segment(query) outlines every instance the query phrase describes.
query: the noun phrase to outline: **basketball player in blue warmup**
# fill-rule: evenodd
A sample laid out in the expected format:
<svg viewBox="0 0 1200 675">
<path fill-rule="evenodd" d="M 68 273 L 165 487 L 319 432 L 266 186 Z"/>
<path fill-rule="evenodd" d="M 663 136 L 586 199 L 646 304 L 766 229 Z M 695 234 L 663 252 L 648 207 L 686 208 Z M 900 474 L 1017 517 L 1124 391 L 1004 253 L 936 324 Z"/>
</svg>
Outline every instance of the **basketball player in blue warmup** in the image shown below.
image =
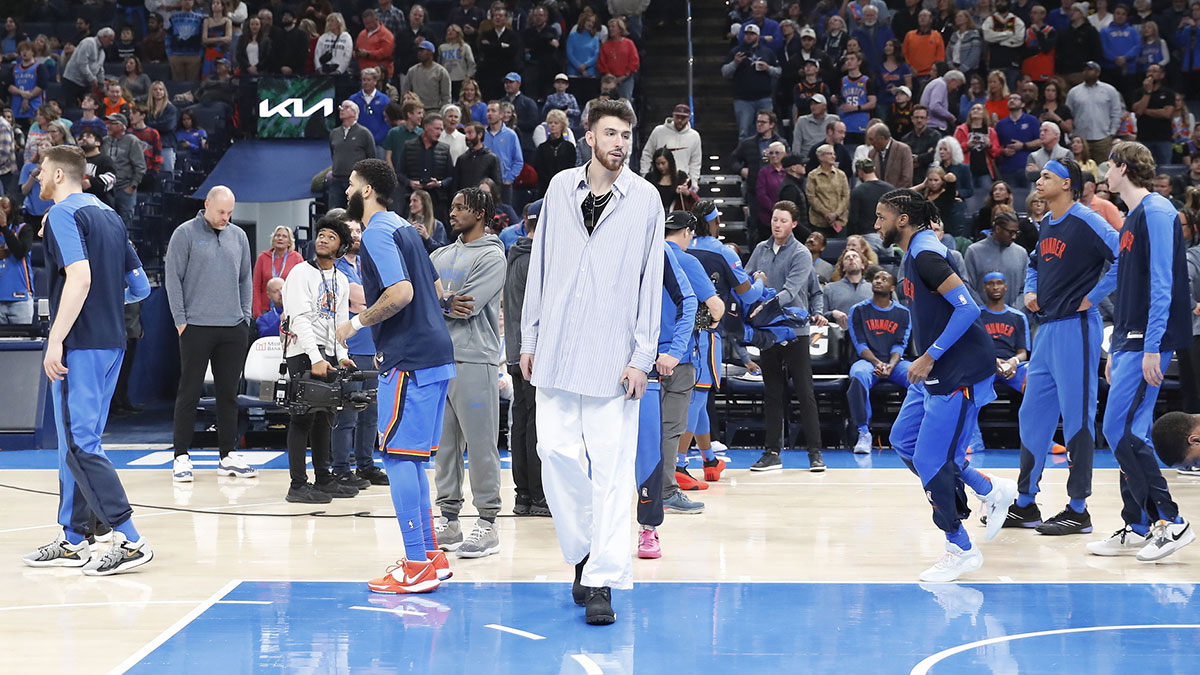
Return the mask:
<svg viewBox="0 0 1200 675">
<path fill-rule="evenodd" d="M 852 421 L 858 430 L 857 442 L 853 450 L 855 454 L 869 454 L 871 449 L 871 436 L 869 426 L 871 414 L 870 391 L 881 379 L 885 379 L 904 389 L 908 389 L 908 373 L 910 362 L 901 358 L 907 348 L 911 327 L 909 310 L 891 299 L 896 285 L 895 277 L 889 272 L 880 269 L 872 279 L 873 298 L 859 303 L 850 308 L 848 324 L 851 343 L 860 359 L 850 366 L 850 381 L 847 397 Z"/>
<path fill-rule="evenodd" d="M 908 368 L 910 387 L 890 433 L 892 448 L 919 477 L 933 509 L 933 521 L 947 536 L 944 556 L 919 576 L 922 582 L 950 582 L 982 566 L 983 558 L 960 521 L 969 515 L 964 482 L 980 497 L 993 520 L 1011 504 L 1016 492 L 1014 481 L 1000 478 L 992 479 L 966 465 L 966 440 L 978 407 L 994 399 L 992 355 L 995 349 L 979 321 L 980 310 L 969 294 L 948 252 L 931 228 L 931 222 L 939 217 L 935 206 L 912 189 L 897 189 L 885 194 L 876 207 L 876 230 L 883 236 L 886 247 L 897 243 L 904 249 L 902 294 L 911 312 L 913 341 L 920 355 Z M 992 539 L 1000 528 L 990 523 L 984 540 Z"/>
<path fill-rule="evenodd" d="M 673 459 L 673 447 L 669 448 L 663 444 L 664 415 L 661 376 L 670 377 L 683 359 L 688 358 L 698 301 L 688 278 L 669 244 L 664 243 L 663 290 L 657 360 L 648 377 L 647 394 L 641 398 L 635 472 L 639 492 L 636 514 L 639 530 L 638 558 L 661 558 L 661 547 L 656 529 L 663 521 L 665 496 L 663 470 Z M 675 500 L 675 510 L 687 513 L 703 512 L 703 504 L 691 501 L 676 488 L 669 497 Z"/>
<path fill-rule="evenodd" d="M 380 578 L 367 582 L 371 591 L 390 594 L 422 593 L 434 590 L 450 573 L 446 556 L 438 551 L 433 529 L 429 484 L 424 465 L 436 450 L 440 440 L 448 382 L 454 377 L 453 346 L 443 318 L 442 287 L 419 234 L 412 225 L 387 209 L 397 179 L 389 162 L 372 159 L 357 162 L 349 180 L 347 217 L 364 224 L 360 248 L 363 284 L 368 308 L 337 328 L 337 339 L 343 343 L 365 327 L 371 327 L 380 372 L 378 394 L 380 446 L 406 554 Z"/>
<path fill-rule="evenodd" d="M 1095 555 L 1135 555 L 1139 561 L 1159 561 L 1195 540 L 1195 532 L 1180 515 L 1156 460 L 1149 428 L 1165 369 L 1175 350 L 1191 348 L 1191 297 L 1183 237 L 1177 210 L 1162 196 L 1152 191 L 1157 166 L 1149 149 L 1136 142 L 1122 142 L 1112 150 L 1107 178 L 1110 186 L 1131 207 L 1120 234 L 1118 277 L 1114 300 L 1113 331 L 1106 375 L 1110 384 L 1102 429 L 1121 469 L 1120 489 L 1124 526 L 1104 541 L 1088 543 L 1088 550 Z"/>
<path fill-rule="evenodd" d="M 46 345 L 44 369 L 51 383 L 58 442 L 60 491 L 59 523 L 64 529 L 56 540 L 23 557 L 25 564 L 36 567 L 81 567 L 84 574 L 100 576 L 126 572 L 152 561 L 153 552 L 131 521 L 132 511 L 120 479 L 100 443 L 125 352 L 124 303 L 139 301 L 149 295 L 149 285 L 119 214 L 93 196 L 82 191 L 87 162 L 76 146 L 57 146 L 42 152 L 40 198 L 54 203 L 45 216 L 43 230 L 50 287 L 51 328 Z M 90 513 L 114 531 L 111 549 L 93 558 L 84 534 Z"/>
<path fill-rule="evenodd" d="M 1005 527 L 1034 528 L 1044 535 L 1067 535 L 1093 531 L 1085 500 L 1090 494 L 1095 443 L 1094 434 L 1102 325 L 1097 305 L 1115 288 L 1117 276 L 1117 232 L 1098 214 L 1078 202 L 1083 184 L 1079 167 L 1072 159 L 1047 162 L 1036 183 L 1037 194 L 1049 207 L 1040 227 L 1038 245 L 1031 255 L 1025 283 L 1025 304 L 1041 321 L 1028 368 L 1024 397 L 1020 410 L 1021 452 L 1018 499 L 1007 515 Z M 1035 500 L 1041 475 L 1061 416 L 1069 466 L 1067 489 L 1069 504 L 1061 512 L 1044 522 Z"/>
<path fill-rule="evenodd" d="M 696 297 L 698 309 L 704 309 L 701 313 L 692 312 L 693 325 L 689 331 L 687 359 L 692 365 L 692 387 L 688 394 L 689 400 L 684 409 L 680 437 L 669 439 L 664 433 L 664 455 L 668 452 L 667 441 L 673 441 L 679 455 L 675 463 L 675 481 L 681 489 L 688 489 L 688 483 L 699 489 L 707 489 L 707 483 L 695 479 L 687 472 L 687 453 L 693 435 L 687 432 L 699 421 L 701 409 L 705 414 L 705 434 L 709 431 L 707 424 L 707 395 L 714 382 L 714 359 L 720 359 L 712 333 L 723 316 L 725 305 L 719 295 L 708 270 L 697 257 L 688 254 L 696 227 L 695 217 L 689 211 L 673 211 L 665 220 L 665 241 L 690 283 Z M 723 463 L 715 459 L 709 442 L 707 450 L 713 461 L 711 467 L 719 470 L 723 469 Z M 673 425 L 675 420 L 666 418 L 669 409 L 664 407 L 664 423 Z M 667 507 L 673 511 L 672 499 L 667 497 Z M 704 464 L 706 475 L 710 465 L 707 456 Z M 708 317 L 703 327 L 699 324 L 701 316 Z M 700 395 L 696 391 L 702 382 L 704 387 Z"/>
<path fill-rule="evenodd" d="M 1018 394 L 1024 391 L 1028 364 L 1028 347 L 1031 343 L 1028 319 L 1024 313 L 1003 303 L 1008 289 L 1005 275 L 1000 272 L 989 272 L 983 276 L 985 302 L 981 317 L 985 329 L 992 338 L 996 353 L 996 379 Z M 975 423 L 969 448 L 976 452 L 985 450 L 979 424 Z"/>
</svg>

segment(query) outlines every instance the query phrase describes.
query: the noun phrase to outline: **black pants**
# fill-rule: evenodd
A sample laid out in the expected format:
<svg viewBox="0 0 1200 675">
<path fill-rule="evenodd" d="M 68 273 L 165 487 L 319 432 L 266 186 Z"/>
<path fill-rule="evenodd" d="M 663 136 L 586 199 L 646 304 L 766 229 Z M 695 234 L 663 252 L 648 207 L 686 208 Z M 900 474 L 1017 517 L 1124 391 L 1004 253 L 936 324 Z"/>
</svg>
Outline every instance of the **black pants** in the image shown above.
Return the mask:
<svg viewBox="0 0 1200 675">
<path fill-rule="evenodd" d="M 813 383 L 808 336 L 801 337 L 763 351 L 760 358 L 765 394 L 765 445 L 767 450 L 779 452 L 784 445 L 784 420 L 790 402 L 786 387 L 786 377 L 790 376 L 793 390 L 799 400 L 801 420 L 807 449 L 813 451 L 821 450 L 821 436 Z"/>
<path fill-rule="evenodd" d="M 287 448 L 291 487 L 298 487 L 307 483 L 306 460 L 306 452 L 311 444 L 314 469 L 317 483 L 325 483 L 332 479 L 330 470 L 331 460 L 331 418 L 329 413 L 322 411 L 297 416 L 292 414 L 287 435 Z M 292 378 L 311 370 L 311 360 L 307 355 L 302 354 L 285 359 L 289 373 Z"/>
<path fill-rule="evenodd" d="M 132 407 L 133 405 L 128 393 L 129 380 L 138 342 L 138 338 L 127 338 L 125 358 L 122 363 L 116 388 L 113 399 L 113 405 L 128 409 Z"/>
<path fill-rule="evenodd" d="M 1200 336 L 1194 336 L 1189 348 L 1176 351 L 1176 357 L 1179 361 L 1179 370 L 1183 411 L 1190 414 L 1200 413 Z"/>
<path fill-rule="evenodd" d="M 512 474 L 516 489 L 516 499 L 518 503 L 524 504 L 546 501 L 542 485 L 541 462 L 537 452 L 536 413 L 535 387 L 523 378 L 519 365 L 509 365 L 508 370 L 513 382 L 513 396 L 511 404 L 512 421 L 509 442 L 512 465 Z"/>
<path fill-rule="evenodd" d="M 174 456 L 187 454 L 193 440 L 197 405 L 201 396 L 206 368 L 211 363 L 216 393 L 217 427 L 219 455 L 223 458 L 233 451 L 237 442 L 238 388 L 248 350 L 250 334 L 246 323 L 240 323 L 234 326 L 209 326 L 189 325 L 180 336 L 181 369 L 174 413 Z"/>
</svg>

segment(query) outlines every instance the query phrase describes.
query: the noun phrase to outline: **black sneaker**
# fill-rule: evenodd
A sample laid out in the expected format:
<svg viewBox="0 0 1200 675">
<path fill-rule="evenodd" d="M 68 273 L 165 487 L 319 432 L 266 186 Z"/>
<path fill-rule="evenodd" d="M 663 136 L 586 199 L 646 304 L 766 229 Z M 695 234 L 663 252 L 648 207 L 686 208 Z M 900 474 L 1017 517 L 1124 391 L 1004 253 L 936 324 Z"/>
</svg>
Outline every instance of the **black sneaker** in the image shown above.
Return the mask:
<svg viewBox="0 0 1200 675">
<path fill-rule="evenodd" d="M 518 501 L 514 504 L 513 511 L 513 515 L 520 516 L 530 516 L 530 503 Z"/>
<path fill-rule="evenodd" d="M 349 498 L 358 495 L 358 489 L 352 486 L 344 484 L 332 479 L 322 482 L 316 483 L 316 489 L 327 494 L 333 498 Z"/>
<path fill-rule="evenodd" d="M 575 565 L 575 576 L 572 588 L 572 594 L 573 600 L 577 606 L 584 606 L 587 600 L 587 594 L 588 588 L 582 585 L 581 580 L 584 568 L 588 560 L 589 556 L 585 556 L 580 562 Z"/>
<path fill-rule="evenodd" d="M 1014 502 L 1008 509 L 1003 528 L 1019 528 L 1030 529 L 1039 527 L 1042 523 L 1042 518 L 1039 507 L 1034 503 L 1023 507 L 1018 505 Z M 986 518 L 983 523 L 986 525 Z"/>
<path fill-rule="evenodd" d="M 340 474 L 335 474 L 334 478 L 335 482 L 355 488 L 357 490 L 362 490 L 371 486 L 371 482 L 365 478 L 359 477 L 352 472 L 348 472 Z"/>
<path fill-rule="evenodd" d="M 368 480 L 371 485 L 380 486 L 386 486 L 391 484 L 384 470 L 377 466 L 372 465 L 365 468 L 356 470 L 356 475 L 360 478 Z"/>
<path fill-rule="evenodd" d="M 529 515 L 536 517 L 551 517 L 552 515 L 545 498 L 542 499 L 533 501 L 530 505 Z"/>
<path fill-rule="evenodd" d="M 609 587 L 588 588 L 586 604 L 586 622 L 590 625 L 609 625 L 615 622 L 616 615 L 611 606 L 611 591 Z"/>
<path fill-rule="evenodd" d="M 288 502 L 294 503 L 319 504 L 331 503 L 332 497 L 309 483 L 305 483 L 304 485 L 290 488 L 285 499 Z"/>
<path fill-rule="evenodd" d="M 769 450 L 764 452 L 760 458 L 750 468 L 751 471 L 760 472 L 764 471 L 781 470 L 783 466 L 779 453 L 776 451 Z"/>
<path fill-rule="evenodd" d="M 822 452 L 818 450 L 808 452 L 810 467 L 810 472 L 817 473 L 826 471 L 826 466 L 822 458 Z"/>
<path fill-rule="evenodd" d="M 1081 513 L 1075 512 L 1068 506 L 1061 512 L 1037 526 L 1036 530 L 1039 534 L 1048 535 L 1065 535 L 1091 533 L 1093 529 L 1090 516 L 1086 509 Z"/>
</svg>

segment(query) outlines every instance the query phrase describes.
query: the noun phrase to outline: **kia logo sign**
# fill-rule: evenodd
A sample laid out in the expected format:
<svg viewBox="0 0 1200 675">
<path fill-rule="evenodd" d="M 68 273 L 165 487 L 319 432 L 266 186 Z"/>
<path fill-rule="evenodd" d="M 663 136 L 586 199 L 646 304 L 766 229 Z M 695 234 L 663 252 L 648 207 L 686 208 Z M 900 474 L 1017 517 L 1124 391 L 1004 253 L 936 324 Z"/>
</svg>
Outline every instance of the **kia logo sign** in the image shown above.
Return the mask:
<svg viewBox="0 0 1200 675">
<path fill-rule="evenodd" d="M 288 98 L 273 107 L 268 99 L 263 99 L 259 101 L 258 113 L 260 118 L 279 117 L 309 117 L 318 112 L 324 117 L 332 116 L 334 109 L 334 101 L 330 98 L 320 100 L 313 104 L 311 108 L 305 109 L 303 98 Z"/>
</svg>

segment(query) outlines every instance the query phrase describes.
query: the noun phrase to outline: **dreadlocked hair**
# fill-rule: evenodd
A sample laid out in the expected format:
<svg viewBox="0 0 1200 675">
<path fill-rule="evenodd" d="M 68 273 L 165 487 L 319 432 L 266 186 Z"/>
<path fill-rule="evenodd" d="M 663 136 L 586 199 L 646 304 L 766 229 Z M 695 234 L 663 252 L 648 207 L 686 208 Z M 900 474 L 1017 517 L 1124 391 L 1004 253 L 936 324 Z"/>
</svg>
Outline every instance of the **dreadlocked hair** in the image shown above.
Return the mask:
<svg viewBox="0 0 1200 675">
<path fill-rule="evenodd" d="M 481 212 L 483 215 L 482 222 L 486 224 L 492 222 L 495 210 L 494 203 L 489 193 L 476 187 L 460 189 L 457 194 L 462 195 L 467 209 L 473 212 Z"/>
<path fill-rule="evenodd" d="M 929 229 L 934 221 L 940 221 L 940 215 L 936 206 L 917 191 L 909 188 L 899 188 L 886 193 L 878 200 L 899 214 L 908 216 L 912 229 L 917 230 Z"/>
</svg>

